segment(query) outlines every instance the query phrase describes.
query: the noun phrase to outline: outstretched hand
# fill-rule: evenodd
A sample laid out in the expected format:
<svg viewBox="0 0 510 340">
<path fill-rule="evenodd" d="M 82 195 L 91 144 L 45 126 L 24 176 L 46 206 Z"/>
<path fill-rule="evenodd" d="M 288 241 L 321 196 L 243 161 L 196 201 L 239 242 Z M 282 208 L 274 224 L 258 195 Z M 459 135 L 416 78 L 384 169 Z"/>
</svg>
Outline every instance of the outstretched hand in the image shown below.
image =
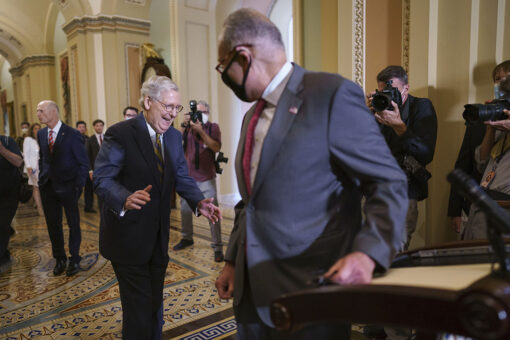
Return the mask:
<svg viewBox="0 0 510 340">
<path fill-rule="evenodd" d="M 152 199 L 150 199 L 150 195 L 149 193 L 152 188 L 152 185 L 149 185 L 142 190 L 138 190 L 134 192 L 134 193 L 127 197 L 126 201 L 124 204 L 124 209 L 127 210 L 141 210 L 144 205 Z"/>
<path fill-rule="evenodd" d="M 507 132 L 510 131 L 510 110 L 503 109 L 505 110 L 502 111 L 506 114 L 507 118 L 505 119 L 500 120 L 496 121 L 486 121 L 485 124 L 494 128 L 498 130 Z"/>
<path fill-rule="evenodd" d="M 375 267 L 375 262 L 367 255 L 361 252 L 354 252 L 349 254 L 348 254 L 336 262 L 328 271 L 324 276 L 326 278 L 333 282 L 340 284 L 367 284 L 371 282 L 373 271 Z"/>
<path fill-rule="evenodd" d="M 199 202 L 197 206 L 199 212 L 211 222 L 211 223 L 215 223 L 222 219 L 222 217 L 221 212 L 219 208 L 213 204 L 214 198 L 208 198 Z"/>
</svg>

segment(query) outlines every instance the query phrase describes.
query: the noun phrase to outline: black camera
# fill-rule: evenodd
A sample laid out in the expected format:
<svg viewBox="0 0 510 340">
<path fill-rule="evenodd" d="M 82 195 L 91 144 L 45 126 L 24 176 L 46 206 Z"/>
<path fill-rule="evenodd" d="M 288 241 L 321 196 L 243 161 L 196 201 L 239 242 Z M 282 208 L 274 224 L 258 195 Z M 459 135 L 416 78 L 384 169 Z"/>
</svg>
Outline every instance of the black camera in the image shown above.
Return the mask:
<svg viewBox="0 0 510 340">
<path fill-rule="evenodd" d="M 397 159 L 398 162 L 404 172 L 408 177 L 412 177 L 416 180 L 421 183 L 426 183 L 431 177 L 430 172 L 411 155 L 403 155 Z"/>
<path fill-rule="evenodd" d="M 472 124 L 481 123 L 485 121 L 496 121 L 506 119 L 508 116 L 502 111 L 505 109 L 510 110 L 510 99 L 497 99 L 499 100 L 494 100 L 490 103 L 486 104 L 468 104 L 464 105 L 465 109 L 463 113 L 463 117 L 467 123 Z"/>
<path fill-rule="evenodd" d="M 394 109 L 391 103 L 392 101 L 396 103 L 400 108 L 402 105 L 402 97 L 400 92 L 397 88 L 392 86 L 392 80 L 388 80 L 385 87 L 381 92 L 376 89 L 375 93 L 372 98 L 372 105 L 373 109 L 377 112 L 381 112 L 385 110 L 389 110 L 393 111 Z"/>
<path fill-rule="evenodd" d="M 221 174 L 222 174 L 223 170 L 220 166 L 220 164 L 221 162 L 226 163 L 228 162 L 228 158 L 224 157 L 224 156 L 223 152 L 219 152 L 215 160 L 215 165 L 216 173 Z"/>
<path fill-rule="evenodd" d="M 191 111 L 185 114 L 190 116 L 190 120 L 194 123 L 195 123 L 199 122 L 203 124 L 202 116 L 203 112 L 198 110 L 197 107 L 197 101 L 195 100 L 190 100 L 189 104 L 190 108 Z M 185 128 L 188 127 L 188 124 L 182 123 L 181 126 Z"/>
</svg>

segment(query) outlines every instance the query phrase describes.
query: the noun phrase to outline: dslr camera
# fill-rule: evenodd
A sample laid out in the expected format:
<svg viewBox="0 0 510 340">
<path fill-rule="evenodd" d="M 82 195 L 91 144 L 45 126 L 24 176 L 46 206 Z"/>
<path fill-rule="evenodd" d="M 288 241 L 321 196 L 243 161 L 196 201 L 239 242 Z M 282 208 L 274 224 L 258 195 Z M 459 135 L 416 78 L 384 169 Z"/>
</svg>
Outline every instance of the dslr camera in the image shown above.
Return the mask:
<svg viewBox="0 0 510 340">
<path fill-rule="evenodd" d="M 186 115 L 189 115 L 192 122 L 195 123 L 199 122 L 203 124 L 202 115 L 203 113 L 197 109 L 197 101 L 195 100 L 190 100 L 189 104 L 190 108 L 190 112 L 186 113 Z M 187 128 L 189 124 L 183 123 L 180 125 L 184 128 Z"/>
<path fill-rule="evenodd" d="M 216 173 L 221 174 L 222 174 L 223 170 L 220 166 L 220 164 L 221 162 L 226 163 L 228 162 L 228 158 L 224 156 L 223 152 L 218 152 L 218 154 L 215 160 L 215 167 Z"/>
<path fill-rule="evenodd" d="M 381 91 L 375 90 L 375 93 L 372 98 L 372 105 L 373 109 L 377 112 L 381 112 L 385 110 L 389 110 L 393 111 L 394 109 L 391 103 L 392 101 L 396 103 L 400 108 L 402 105 L 402 97 L 400 92 L 397 88 L 392 86 L 392 80 L 387 80 L 385 88 Z"/>
<path fill-rule="evenodd" d="M 481 123 L 485 121 L 495 121 L 507 119 L 508 116 L 502 111 L 505 109 L 510 110 L 510 77 L 508 77 L 499 84 L 500 91 L 499 98 L 487 104 L 468 104 L 464 105 L 463 117 L 468 124 L 474 124 Z"/>
</svg>

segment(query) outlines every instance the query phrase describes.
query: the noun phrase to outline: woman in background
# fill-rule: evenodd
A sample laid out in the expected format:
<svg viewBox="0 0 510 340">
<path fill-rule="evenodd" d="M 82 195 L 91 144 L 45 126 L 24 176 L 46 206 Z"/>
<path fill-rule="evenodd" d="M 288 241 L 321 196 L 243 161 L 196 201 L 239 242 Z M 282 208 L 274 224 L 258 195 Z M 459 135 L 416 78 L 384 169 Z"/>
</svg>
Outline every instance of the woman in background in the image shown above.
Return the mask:
<svg viewBox="0 0 510 340">
<path fill-rule="evenodd" d="M 41 199 L 38 187 L 39 165 L 39 146 L 37 142 L 37 133 L 41 126 L 39 123 L 34 123 L 29 129 L 28 135 L 25 139 L 23 145 L 23 155 L 25 166 L 24 171 L 28 176 L 28 184 L 33 186 L 33 197 L 40 217 L 44 215 L 42 207 Z"/>
</svg>

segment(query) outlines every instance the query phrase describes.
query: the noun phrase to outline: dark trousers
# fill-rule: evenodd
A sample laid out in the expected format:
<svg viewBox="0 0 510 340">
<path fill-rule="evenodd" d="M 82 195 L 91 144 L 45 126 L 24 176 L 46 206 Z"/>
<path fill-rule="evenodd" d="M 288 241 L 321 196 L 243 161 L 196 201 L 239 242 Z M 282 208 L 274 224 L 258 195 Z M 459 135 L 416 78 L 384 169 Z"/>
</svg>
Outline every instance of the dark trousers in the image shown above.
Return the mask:
<svg viewBox="0 0 510 340">
<path fill-rule="evenodd" d="M 66 258 L 64 243 L 64 237 L 62 223 L 62 208 L 64 209 L 69 229 L 69 251 L 71 256 L 70 261 L 77 263 L 81 260 L 79 252 L 81 241 L 80 216 L 78 206 L 78 201 L 81 191 L 72 186 L 69 187 L 64 190 L 56 192 L 50 182 L 48 182 L 40 187 L 41 197 L 48 231 L 52 246 L 53 258 Z"/>
<path fill-rule="evenodd" d="M 161 246 L 160 238 L 158 238 L 156 245 L 151 258 L 148 263 L 140 265 L 130 265 L 111 262 L 118 281 L 123 313 L 122 340 L 132 340 L 147 339 L 158 340 L 162 338 L 163 315 L 163 291 L 165 274 L 168 263 L 168 256 L 164 255 Z"/>
<path fill-rule="evenodd" d="M 7 248 L 10 237 L 12 233 L 11 223 L 15 215 L 17 209 L 18 203 L 18 190 L 19 189 L 15 188 L 7 192 L 2 192 L 0 195 L 1 199 L 0 200 L 0 260 L 2 260 L 4 256 L 8 256 Z"/>
<path fill-rule="evenodd" d="M 94 194 L 93 188 L 93 184 L 89 176 L 87 176 L 87 178 L 84 189 L 85 210 L 92 210 L 93 208 Z"/>
<path fill-rule="evenodd" d="M 242 340 L 307 340 L 311 339 L 330 340 L 350 340 L 350 324 L 339 322 L 326 322 L 305 324 L 298 330 L 291 332 L 278 331 L 274 328 L 267 326 L 260 318 L 255 307 L 247 278 L 245 277 L 243 289 L 243 296 L 238 306 L 234 305 L 234 312 L 237 324 L 237 339 Z"/>
</svg>

